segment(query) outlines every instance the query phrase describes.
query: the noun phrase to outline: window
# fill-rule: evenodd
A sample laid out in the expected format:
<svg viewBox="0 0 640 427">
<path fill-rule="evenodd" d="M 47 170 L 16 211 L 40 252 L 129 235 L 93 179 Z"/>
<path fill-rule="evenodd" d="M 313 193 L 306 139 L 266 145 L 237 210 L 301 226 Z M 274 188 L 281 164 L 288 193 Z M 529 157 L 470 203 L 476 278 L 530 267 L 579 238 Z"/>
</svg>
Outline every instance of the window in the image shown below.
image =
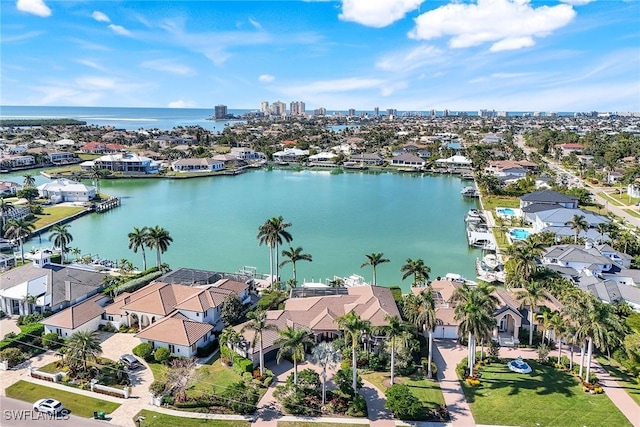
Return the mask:
<svg viewBox="0 0 640 427">
<path fill-rule="evenodd" d="M 168 345 L 170 353 L 175 353 L 175 346 L 173 344 L 169 344 L 169 347 Z"/>
</svg>

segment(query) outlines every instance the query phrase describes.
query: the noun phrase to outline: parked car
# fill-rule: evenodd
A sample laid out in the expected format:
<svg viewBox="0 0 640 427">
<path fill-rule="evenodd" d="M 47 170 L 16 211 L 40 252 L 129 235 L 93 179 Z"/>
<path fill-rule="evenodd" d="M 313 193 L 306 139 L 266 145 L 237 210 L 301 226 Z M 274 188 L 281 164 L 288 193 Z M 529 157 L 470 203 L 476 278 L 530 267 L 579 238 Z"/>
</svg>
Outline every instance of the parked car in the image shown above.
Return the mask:
<svg viewBox="0 0 640 427">
<path fill-rule="evenodd" d="M 49 414 L 56 415 L 65 409 L 64 408 L 61 402 L 57 400 L 50 398 L 44 398 L 46 399 L 41 399 L 37 401 L 33 404 L 33 410 L 36 412 L 41 412 Z"/>
<path fill-rule="evenodd" d="M 142 366 L 142 365 L 138 359 L 134 356 L 130 354 L 123 354 L 125 355 L 121 355 L 119 360 L 129 369 L 135 369 Z"/>
</svg>

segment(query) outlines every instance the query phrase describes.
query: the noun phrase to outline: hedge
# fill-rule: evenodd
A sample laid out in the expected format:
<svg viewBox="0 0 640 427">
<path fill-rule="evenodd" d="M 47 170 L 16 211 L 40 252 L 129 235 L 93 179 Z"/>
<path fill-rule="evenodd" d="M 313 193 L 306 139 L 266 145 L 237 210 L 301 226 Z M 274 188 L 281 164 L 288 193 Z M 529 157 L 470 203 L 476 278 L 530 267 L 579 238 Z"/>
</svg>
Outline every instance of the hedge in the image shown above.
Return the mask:
<svg viewBox="0 0 640 427">
<path fill-rule="evenodd" d="M 251 360 L 244 358 L 239 357 L 239 358 L 234 360 L 233 365 L 233 369 L 240 375 L 241 375 L 246 372 L 251 373 L 252 373 L 253 369 L 253 363 Z"/>
<path fill-rule="evenodd" d="M 105 288 L 103 291 L 104 294 L 109 295 L 113 290 L 117 290 L 117 293 L 120 294 L 124 292 L 133 292 L 142 288 L 150 283 L 154 280 L 163 275 L 163 272 L 159 271 L 156 271 L 146 274 L 140 277 L 135 278 L 122 284 L 118 284 Z"/>
<path fill-rule="evenodd" d="M 21 326 L 21 332 L 15 336 L 6 338 L 0 341 L 0 350 L 7 348 L 15 347 L 20 346 L 26 346 L 25 342 L 30 343 L 34 341 L 34 336 L 40 337 L 44 331 L 44 325 L 40 323 L 30 324 Z M 31 352 L 34 353 L 38 349 L 28 346 L 33 350 L 35 350 Z"/>
<path fill-rule="evenodd" d="M 197 350 L 197 357 L 200 358 L 206 357 L 212 354 L 214 351 L 218 346 L 218 342 L 219 341 L 215 340 L 202 347 L 198 347 Z"/>
</svg>

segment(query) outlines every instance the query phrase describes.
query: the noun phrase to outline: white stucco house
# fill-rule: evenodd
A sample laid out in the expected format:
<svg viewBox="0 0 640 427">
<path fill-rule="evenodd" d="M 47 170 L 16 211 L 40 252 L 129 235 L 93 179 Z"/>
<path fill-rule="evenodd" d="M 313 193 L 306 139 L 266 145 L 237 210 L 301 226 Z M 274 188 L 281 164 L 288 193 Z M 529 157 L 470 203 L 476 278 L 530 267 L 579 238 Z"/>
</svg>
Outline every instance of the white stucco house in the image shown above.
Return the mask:
<svg viewBox="0 0 640 427">
<path fill-rule="evenodd" d="M 112 299 L 108 296 L 99 294 L 46 318 L 41 321 L 45 328 L 45 333 L 54 333 L 63 338 L 67 338 L 76 332 L 81 331 L 96 331 L 101 323 L 101 316 L 104 312 L 104 306 Z"/>
<path fill-rule="evenodd" d="M 41 185 L 37 187 L 39 196 L 49 199 L 52 203 L 73 202 L 87 202 L 93 200 L 96 196 L 96 187 L 86 185 L 82 183 L 70 180 L 65 178 L 61 178 Z"/>
</svg>

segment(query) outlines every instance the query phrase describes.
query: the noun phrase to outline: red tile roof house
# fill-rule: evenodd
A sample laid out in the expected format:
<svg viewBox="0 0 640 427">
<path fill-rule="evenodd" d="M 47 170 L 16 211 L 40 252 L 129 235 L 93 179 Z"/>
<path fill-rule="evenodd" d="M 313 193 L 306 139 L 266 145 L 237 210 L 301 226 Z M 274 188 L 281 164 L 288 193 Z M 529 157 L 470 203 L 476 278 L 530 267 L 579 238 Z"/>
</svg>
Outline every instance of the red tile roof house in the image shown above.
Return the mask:
<svg viewBox="0 0 640 427">
<path fill-rule="evenodd" d="M 84 153 L 97 154 L 104 154 L 124 151 L 128 148 L 126 146 L 119 144 L 105 143 L 93 141 L 86 144 L 80 148 L 80 151 Z"/>
<path fill-rule="evenodd" d="M 576 154 L 580 153 L 584 150 L 584 146 L 582 144 L 574 143 L 568 143 L 564 144 L 558 145 L 560 146 L 563 155 L 568 155 L 573 152 L 577 153 Z"/>
<path fill-rule="evenodd" d="M 263 335 L 263 351 L 265 360 L 271 360 L 275 358 L 279 346 L 274 343 L 279 336 L 278 331 L 292 326 L 308 328 L 316 340 L 331 339 L 341 335 L 336 319 L 352 311 L 358 313 L 362 319 L 370 321 L 373 326 L 382 326 L 387 324 L 385 316 L 401 316 L 389 288 L 369 285 L 339 289 L 334 292 L 348 292 L 344 294 L 290 298 L 285 302 L 284 310 L 273 310 L 267 311 L 267 323 L 275 325 L 276 330 L 264 330 Z M 259 366 L 259 346 L 254 347 L 251 345 L 256 331 L 249 329 L 242 331 L 246 323 L 233 327 L 242 335 L 244 342 L 232 348 L 242 356 L 252 360 L 255 366 Z M 307 287 L 305 291 L 312 289 Z"/>
</svg>

